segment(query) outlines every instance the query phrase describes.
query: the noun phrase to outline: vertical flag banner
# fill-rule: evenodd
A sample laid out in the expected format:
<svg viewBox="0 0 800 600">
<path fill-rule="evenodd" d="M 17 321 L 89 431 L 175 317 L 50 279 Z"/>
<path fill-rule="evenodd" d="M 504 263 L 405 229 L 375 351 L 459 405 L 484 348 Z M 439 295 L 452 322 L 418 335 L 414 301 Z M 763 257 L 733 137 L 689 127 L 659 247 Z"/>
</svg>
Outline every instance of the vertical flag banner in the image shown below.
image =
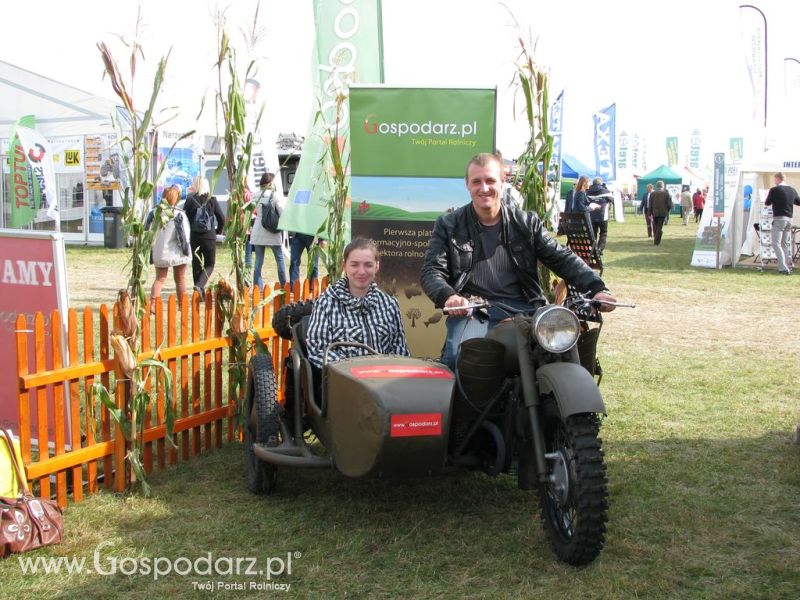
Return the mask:
<svg viewBox="0 0 800 600">
<path fill-rule="evenodd" d="M 562 177 L 561 169 L 562 159 L 563 108 L 564 91 L 562 90 L 550 108 L 549 127 L 549 132 L 552 136 L 553 142 L 551 159 L 548 172 L 554 174 L 554 189 L 559 190 Z"/>
<path fill-rule="evenodd" d="M 766 44 L 766 20 L 761 11 L 752 6 L 740 6 L 740 16 L 741 34 L 746 64 L 748 71 L 753 99 L 753 120 L 763 121 L 766 128 L 766 87 L 767 83 Z"/>
<path fill-rule="evenodd" d="M 731 265 L 736 252 L 741 248 L 740 227 L 732 227 L 735 201 L 739 188 L 740 162 L 725 163 L 725 153 L 714 153 L 714 170 L 712 191 L 713 197 L 705 206 L 697 231 L 694 249 L 691 260 L 691 266 L 709 268 L 717 268 L 717 237 L 719 234 L 719 266 Z M 717 217 L 721 217 L 721 230 L 717 221 Z"/>
<path fill-rule="evenodd" d="M 351 83 L 383 83 L 383 63 L 381 5 L 380 0 L 315 0 L 314 5 L 316 36 L 312 60 L 312 78 L 316 97 L 299 165 L 290 189 L 288 201 L 280 221 L 281 229 L 315 235 L 327 216 L 328 183 L 322 172 L 329 132 L 317 114 L 321 112 L 328 125 L 335 122 L 336 99 L 339 94 L 346 94 Z M 347 131 L 349 116 L 349 104 L 346 100 L 343 107 L 344 115 L 339 125 L 340 132 Z M 343 149 L 343 158 L 349 156 L 349 145 Z"/>
<path fill-rule="evenodd" d="M 696 169 L 700 167 L 701 144 L 702 138 L 699 130 L 696 129 L 691 132 L 690 140 L 689 167 Z"/>
<path fill-rule="evenodd" d="M 352 149 L 352 174 L 351 185 L 353 234 L 375 239 L 381 252 L 380 286 L 398 300 L 410 349 L 414 355 L 439 356 L 444 338 L 444 316 L 422 293 L 419 280 L 422 263 L 436 218 L 444 212 L 471 202 L 464 181 L 465 166 L 470 158 L 479 152 L 493 152 L 495 145 L 496 89 L 402 88 L 356 86 L 351 89 L 350 104 L 351 113 L 350 138 Z"/>
<path fill-rule="evenodd" d="M 714 160 L 713 187 L 713 217 L 724 217 L 725 207 L 725 153 L 714 153 Z"/>
<path fill-rule="evenodd" d="M 42 134 L 31 127 L 23 126 L 21 118 L 14 127 L 17 138 L 30 165 L 34 182 L 41 192 L 45 202 L 46 213 L 49 218 L 58 221 L 58 198 L 55 173 L 52 155 L 49 144 Z"/>
<path fill-rule="evenodd" d="M 638 171 L 640 166 L 640 139 L 638 134 L 634 133 L 632 140 L 631 153 L 631 166 L 634 171 Z"/>
<path fill-rule="evenodd" d="M 736 162 L 741 161 L 743 157 L 743 137 L 738 137 L 736 138 L 730 138 L 729 143 L 729 154 L 732 162 Z"/>
<path fill-rule="evenodd" d="M 615 133 L 616 105 L 613 104 L 593 115 L 594 128 L 594 147 L 596 170 L 605 182 L 616 181 L 616 146 Z"/>
<path fill-rule="evenodd" d="M 31 169 L 28 163 L 24 149 L 18 138 L 16 131 L 17 126 L 33 128 L 35 124 L 34 116 L 23 116 L 11 127 L 9 135 L 9 155 L 10 179 L 9 183 L 10 223 L 10 228 L 24 228 L 34 220 L 39 204 L 39 194 L 31 179 Z"/>
<path fill-rule="evenodd" d="M 618 163 L 619 170 L 626 170 L 628 167 L 628 144 L 629 142 L 627 133 L 624 131 L 620 133 L 619 140 Z"/>
<path fill-rule="evenodd" d="M 671 167 L 678 165 L 678 137 L 666 137 L 666 149 L 668 162 L 668 166 Z"/>
</svg>

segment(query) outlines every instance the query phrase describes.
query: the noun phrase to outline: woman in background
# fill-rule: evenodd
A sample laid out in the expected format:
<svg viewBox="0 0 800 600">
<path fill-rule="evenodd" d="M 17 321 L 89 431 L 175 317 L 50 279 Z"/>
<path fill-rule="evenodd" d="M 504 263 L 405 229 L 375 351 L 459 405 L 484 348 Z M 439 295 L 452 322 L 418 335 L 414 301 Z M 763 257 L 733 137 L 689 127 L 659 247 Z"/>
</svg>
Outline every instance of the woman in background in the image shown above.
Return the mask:
<svg viewBox="0 0 800 600">
<path fill-rule="evenodd" d="M 178 188 L 173 186 L 165 190 L 162 195 L 161 222 L 156 225 L 158 229 L 154 237 L 151 258 L 156 270 L 156 276 L 152 287 L 150 300 L 151 312 L 155 312 L 155 300 L 159 298 L 170 268 L 172 268 L 176 289 L 178 302 L 181 303 L 186 290 L 186 276 L 187 266 L 191 260 L 191 253 L 189 241 L 190 231 L 188 220 L 184 212 L 176 207 L 180 197 L 180 192 Z"/>
<path fill-rule="evenodd" d="M 205 287 L 214 270 L 216 254 L 216 236 L 222 232 L 225 221 L 225 217 L 215 197 L 210 195 L 210 188 L 207 179 L 203 176 L 199 175 L 194 177 L 190 191 L 192 192 L 187 198 L 184 209 L 189 220 L 191 232 L 192 268 L 194 288 L 200 295 L 202 300 L 205 300 Z"/>
</svg>

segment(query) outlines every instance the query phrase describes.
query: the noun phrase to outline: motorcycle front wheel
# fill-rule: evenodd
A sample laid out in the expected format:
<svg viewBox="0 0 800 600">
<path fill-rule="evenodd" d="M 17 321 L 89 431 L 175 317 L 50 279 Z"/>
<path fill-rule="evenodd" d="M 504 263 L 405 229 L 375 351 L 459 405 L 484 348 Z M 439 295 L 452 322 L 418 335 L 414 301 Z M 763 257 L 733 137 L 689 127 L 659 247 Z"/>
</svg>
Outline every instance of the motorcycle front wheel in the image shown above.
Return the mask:
<svg viewBox="0 0 800 600">
<path fill-rule="evenodd" d="M 573 565 L 585 565 L 594 560 L 604 545 L 607 519 L 607 480 L 597 418 L 594 414 L 580 414 L 569 416 L 566 420 L 552 419 L 545 429 L 547 462 L 549 467 L 549 480 L 540 486 L 540 502 L 543 525 L 555 553 L 562 560 Z"/>
</svg>

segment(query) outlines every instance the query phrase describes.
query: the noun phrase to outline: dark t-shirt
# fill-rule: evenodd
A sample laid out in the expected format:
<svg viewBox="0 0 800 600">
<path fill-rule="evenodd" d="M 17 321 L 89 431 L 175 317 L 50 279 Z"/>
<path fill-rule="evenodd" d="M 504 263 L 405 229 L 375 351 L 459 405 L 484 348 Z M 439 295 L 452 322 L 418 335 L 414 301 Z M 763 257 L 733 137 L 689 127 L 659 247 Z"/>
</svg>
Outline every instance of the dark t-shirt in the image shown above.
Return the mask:
<svg viewBox="0 0 800 600">
<path fill-rule="evenodd" d="M 490 301 L 496 299 L 522 299 L 523 295 L 520 282 L 506 249 L 502 244 L 502 221 L 490 226 L 481 225 L 480 244 L 476 251 L 474 258 L 475 262 L 468 281 L 464 288 L 463 293 L 467 295 L 476 295 Z"/>
</svg>

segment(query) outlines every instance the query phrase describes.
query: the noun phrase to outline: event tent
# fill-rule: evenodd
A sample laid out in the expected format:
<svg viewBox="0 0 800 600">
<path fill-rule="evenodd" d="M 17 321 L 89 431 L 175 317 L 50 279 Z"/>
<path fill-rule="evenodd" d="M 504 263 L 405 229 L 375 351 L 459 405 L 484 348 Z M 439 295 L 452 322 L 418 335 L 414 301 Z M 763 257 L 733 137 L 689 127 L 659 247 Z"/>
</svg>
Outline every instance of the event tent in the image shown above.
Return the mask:
<svg viewBox="0 0 800 600">
<path fill-rule="evenodd" d="M 758 156 L 743 161 L 739 176 L 733 210 L 732 222 L 740 224 L 731 236 L 732 247 L 741 250 L 732 254 L 732 267 L 741 261 L 741 255 L 759 255 L 759 238 L 753 226 L 757 223 L 761 226 L 763 221 L 769 220 L 762 214 L 763 202 L 769 190 L 774 184 L 773 176 L 777 172 L 783 172 L 786 177 L 785 182 L 800 191 L 800 147 L 782 147 L 770 149 Z M 752 189 L 751 208 L 749 212 L 744 211 L 744 188 L 749 185 Z M 800 210 L 794 209 L 793 225 L 800 228 Z M 748 262 L 753 263 L 754 258 Z"/>
<path fill-rule="evenodd" d="M 125 111 L 119 111 L 116 103 L 43 76 L 31 72 L 6 62 L 0 61 L 0 138 L 7 138 L 10 127 L 23 115 L 34 115 L 36 119 L 36 129 L 46 137 L 94 134 L 113 134 L 111 115 L 122 118 Z"/>
<path fill-rule="evenodd" d="M 585 175 L 591 179 L 596 176 L 596 169 L 588 166 L 583 163 L 578 159 L 570 154 L 564 153 L 562 159 L 562 179 L 578 179 L 581 175 Z"/>
<path fill-rule="evenodd" d="M 646 174 L 639 177 L 637 184 L 637 197 L 641 197 L 649 183 L 655 187 L 658 181 L 663 181 L 667 189 L 673 198 L 673 208 L 671 212 L 674 214 L 680 214 L 680 204 L 674 200 L 679 196 L 683 179 L 682 175 L 673 170 L 665 165 L 661 165 L 656 169 Z"/>
</svg>

